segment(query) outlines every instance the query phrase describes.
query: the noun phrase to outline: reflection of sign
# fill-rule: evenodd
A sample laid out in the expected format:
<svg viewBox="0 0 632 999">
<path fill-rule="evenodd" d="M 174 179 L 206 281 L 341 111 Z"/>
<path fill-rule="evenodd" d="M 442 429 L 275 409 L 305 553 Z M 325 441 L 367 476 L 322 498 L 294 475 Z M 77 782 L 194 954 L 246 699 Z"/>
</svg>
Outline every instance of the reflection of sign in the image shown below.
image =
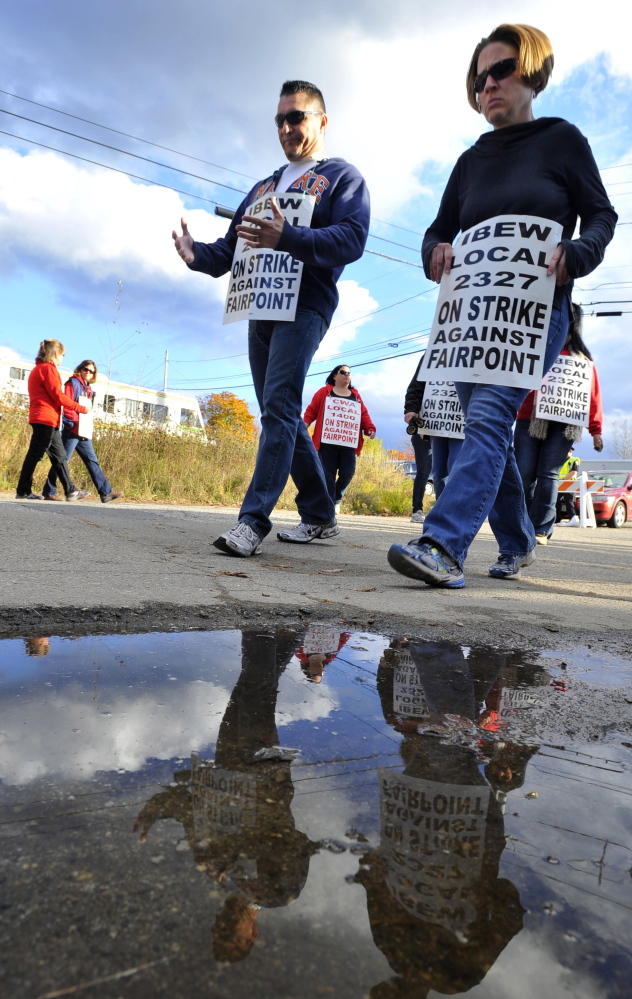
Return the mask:
<svg viewBox="0 0 632 999">
<path fill-rule="evenodd" d="M 398 715 L 417 718 L 423 718 L 427 713 L 425 697 L 421 683 L 418 670 L 409 653 L 399 652 L 397 659 L 397 664 L 394 669 L 393 690 L 393 705 L 394 713 Z"/>
<path fill-rule="evenodd" d="M 593 368 L 592 362 L 582 355 L 559 355 L 544 379 L 537 395 L 536 418 L 585 427 L 589 422 L 589 416 Z"/>
<path fill-rule="evenodd" d="M 244 319 L 272 319 L 280 321 L 294 321 L 303 268 L 303 264 L 286 252 L 268 249 L 260 250 L 247 247 L 245 239 L 239 238 L 235 247 L 225 308 L 223 323 L 227 324 Z M 270 207 L 271 197 L 276 197 L 276 202 L 281 212 L 292 226 L 310 227 L 315 201 L 315 197 L 295 192 L 264 195 L 247 208 L 247 214 L 269 219 L 273 217 Z"/>
<path fill-rule="evenodd" d="M 426 435 L 464 439 L 464 415 L 457 394 L 454 383 L 449 381 L 427 381 L 423 395 L 421 415 L 424 423 L 422 433 Z"/>
<path fill-rule="evenodd" d="M 306 655 L 319 654 L 329 654 L 338 650 L 340 639 L 340 632 L 332 629 L 326 626 L 311 625 L 307 630 L 303 643 L 303 651 Z"/>
<path fill-rule="evenodd" d="M 557 223 L 540 217 L 503 215 L 488 220 L 464 232 L 455 245 L 450 275 L 443 274 L 430 340 L 420 368 L 421 379 L 435 378 L 533 388 L 540 385 L 555 283 L 555 278 L 546 274 L 548 262 L 562 235 L 562 227 Z"/>
<path fill-rule="evenodd" d="M 454 933 L 462 929 L 475 919 L 474 889 L 482 871 L 486 821 L 490 792 L 489 787 L 452 785 L 423 780 L 379 769 L 381 809 L 381 852 L 388 863 L 387 885 L 394 898 L 410 913 L 418 918 L 444 927 Z"/>
<path fill-rule="evenodd" d="M 256 779 L 254 775 L 237 771 L 231 771 L 212 766 L 194 765 L 193 769 L 192 786 L 193 810 L 195 837 L 197 841 L 211 838 L 216 835 L 241 833 L 244 828 L 254 826 L 256 819 Z"/>
<path fill-rule="evenodd" d="M 321 437 L 321 443 L 335 444 L 341 446 L 357 448 L 360 434 L 361 418 L 361 405 L 353 398 L 342 398 L 329 395 L 325 401 Z"/>
<path fill-rule="evenodd" d="M 517 710 L 521 710 L 539 705 L 541 703 L 541 699 L 533 690 L 527 689 L 503 688 L 501 692 L 498 713 L 500 718 L 506 718 L 512 716 Z"/>
<path fill-rule="evenodd" d="M 78 413 L 78 425 L 77 432 L 78 436 L 91 440 L 93 436 L 94 420 L 92 408 L 92 401 L 86 396 L 79 396 L 78 403 L 89 410 L 86 414 Z"/>
</svg>

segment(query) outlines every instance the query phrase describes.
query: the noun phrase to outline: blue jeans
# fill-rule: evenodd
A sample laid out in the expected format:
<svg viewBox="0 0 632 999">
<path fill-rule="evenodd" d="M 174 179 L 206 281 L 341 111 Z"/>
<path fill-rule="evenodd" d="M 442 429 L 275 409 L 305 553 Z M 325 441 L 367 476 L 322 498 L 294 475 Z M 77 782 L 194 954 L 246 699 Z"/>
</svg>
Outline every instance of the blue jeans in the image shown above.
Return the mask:
<svg viewBox="0 0 632 999">
<path fill-rule="evenodd" d="M 521 419 L 516 421 L 514 433 L 514 445 L 517 463 L 523 486 L 528 513 L 536 535 L 551 536 L 556 519 L 556 506 L 558 493 L 559 471 L 567 457 L 572 442 L 565 436 L 566 424 L 549 421 L 548 426 L 547 438 L 543 440 L 534 438 L 529 435 L 529 419 Z"/>
<path fill-rule="evenodd" d="M 446 485 L 450 473 L 461 450 L 463 440 L 458 438 L 449 438 L 434 436 L 432 446 L 432 473 L 435 498 L 439 499 Z"/>
<path fill-rule="evenodd" d="M 431 457 L 431 440 L 427 437 L 422 437 L 420 434 L 416 433 L 411 436 L 411 442 L 415 456 L 416 468 L 416 473 L 413 485 L 412 502 L 412 512 L 422 511 L 423 507 L 423 500 L 428 479 L 430 475 L 432 458 Z"/>
<path fill-rule="evenodd" d="M 259 320 L 249 322 L 249 357 L 254 386 L 261 413 L 261 433 L 254 473 L 240 510 L 239 521 L 245 521 L 263 539 L 270 531 L 272 526 L 269 517 L 283 491 L 290 473 L 298 491 L 296 501 L 301 521 L 322 526 L 335 520 L 334 505 L 328 491 L 323 469 L 302 417 L 302 396 L 305 378 L 312 359 L 329 325 L 316 310 L 298 307 L 294 323 Z"/>
<path fill-rule="evenodd" d="M 460 382 L 455 384 L 465 417 L 465 440 L 446 487 L 425 520 L 422 540 L 435 542 L 462 567 L 472 542 L 486 518 L 498 542 L 500 554 L 525 555 L 535 546 L 535 534 L 527 512 L 523 488 L 513 449 L 513 426 L 518 410 L 530 390 L 505 386 Z M 544 364 L 545 374 L 565 344 L 570 318 L 570 299 L 565 295 L 559 307 L 553 307 L 548 333 Z"/>
<path fill-rule="evenodd" d="M 83 440 L 75 436 L 69 435 L 62 431 L 62 438 L 68 463 L 75 450 L 81 458 L 88 471 L 96 489 L 102 498 L 110 494 L 113 490 L 101 468 L 91 440 Z M 43 490 L 43 495 L 48 496 L 56 495 L 57 473 L 52 467 Z"/>
<path fill-rule="evenodd" d="M 356 453 L 354 448 L 341 446 L 333 444 L 321 443 L 318 453 L 319 459 L 323 468 L 329 494 L 334 503 L 340 503 L 353 477 L 356 467 Z"/>
</svg>

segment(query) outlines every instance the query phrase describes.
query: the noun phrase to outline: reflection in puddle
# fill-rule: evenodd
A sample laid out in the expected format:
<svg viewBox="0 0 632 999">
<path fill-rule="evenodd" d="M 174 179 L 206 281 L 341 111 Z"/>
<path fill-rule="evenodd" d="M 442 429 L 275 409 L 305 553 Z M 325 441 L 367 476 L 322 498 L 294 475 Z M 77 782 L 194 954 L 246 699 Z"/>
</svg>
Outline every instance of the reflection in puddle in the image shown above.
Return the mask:
<svg viewBox="0 0 632 999">
<path fill-rule="evenodd" d="M 299 631 L 194 633 L 0 642 L 1 909 L 5 959 L 0 971 L 4 994 L 31 999 L 82 986 L 90 996 L 299 996 L 418 999 L 429 995 L 615 997 L 626 995 L 632 966 L 629 939 L 632 871 L 630 689 L 612 684 L 616 669 L 624 681 L 628 664 L 608 658 L 608 684 L 599 687 L 599 656 L 591 657 L 590 688 L 583 665 L 511 650 L 342 632 L 324 624 Z"/>
</svg>

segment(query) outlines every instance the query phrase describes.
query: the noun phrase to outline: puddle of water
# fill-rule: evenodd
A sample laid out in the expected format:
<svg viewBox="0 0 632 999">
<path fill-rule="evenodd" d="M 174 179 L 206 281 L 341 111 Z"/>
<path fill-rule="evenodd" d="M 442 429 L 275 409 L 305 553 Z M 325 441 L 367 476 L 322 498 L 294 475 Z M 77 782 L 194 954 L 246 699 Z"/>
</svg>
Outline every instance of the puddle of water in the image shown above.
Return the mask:
<svg viewBox="0 0 632 999">
<path fill-rule="evenodd" d="M 336 631 L 325 625 L 302 630 L 134 635 L 0 641 L 0 850 L 1 991 L 15 999 L 41 999 L 64 994 L 100 997 L 221 997 L 422 999 L 445 994 L 508 999 L 553 995 L 578 999 L 628 996 L 632 962 L 629 928 L 632 903 L 632 694 L 629 664 L 593 650 L 543 654 Z"/>
</svg>

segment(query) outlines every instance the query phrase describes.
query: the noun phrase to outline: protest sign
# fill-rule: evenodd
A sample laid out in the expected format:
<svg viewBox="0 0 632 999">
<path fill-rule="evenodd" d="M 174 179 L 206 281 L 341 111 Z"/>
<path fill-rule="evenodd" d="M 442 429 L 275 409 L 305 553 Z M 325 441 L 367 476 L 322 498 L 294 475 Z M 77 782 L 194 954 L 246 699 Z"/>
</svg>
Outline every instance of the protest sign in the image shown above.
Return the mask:
<svg viewBox="0 0 632 999">
<path fill-rule="evenodd" d="M 78 422 L 77 433 L 79 437 L 91 440 L 93 436 L 94 428 L 94 419 L 92 407 L 92 401 L 86 396 L 79 396 L 78 403 L 88 409 L 88 412 L 84 414 L 78 414 Z"/>
<path fill-rule="evenodd" d="M 337 651 L 340 643 L 341 632 L 338 630 L 333 629 L 325 625 L 310 625 L 306 632 L 303 644 L 303 651 L 306 655 L 321 654 L 328 654 Z"/>
<path fill-rule="evenodd" d="M 505 721 L 515 716 L 517 711 L 520 711 L 540 705 L 542 702 L 542 696 L 530 689 L 510 688 L 504 687 L 501 692 L 498 711 L 499 718 Z"/>
<path fill-rule="evenodd" d="M 247 248 L 245 239 L 239 238 L 235 247 L 223 320 L 223 325 L 244 319 L 270 319 L 282 321 L 294 321 L 303 268 L 303 263 L 297 260 L 287 252 L 276 250 Z M 275 196 L 278 208 L 291 225 L 309 228 L 315 204 L 315 197 L 296 192 L 263 195 L 247 208 L 247 213 L 265 219 L 272 219 L 271 200 Z"/>
<path fill-rule="evenodd" d="M 453 785 L 419 779 L 380 768 L 381 853 L 388 863 L 386 880 L 389 891 L 404 909 L 419 919 L 443 926 L 454 933 L 462 930 L 476 918 L 474 887 L 481 877 L 490 789 L 485 785 Z"/>
<path fill-rule="evenodd" d="M 428 716 L 425 697 L 418 670 L 409 653 L 401 651 L 397 654 L 395 667 L 393 673 L 393 711 L 397 715 L 422 719 Z"/>
<path fill-rule="evenodd" d="M 198 764 L 193 764 L 192 789 L 194 828 L 196 841 L 210 839 L 217 835 L 226 834 L 234 835 L 242 832 L 244 828 L 254 826 L 256 819 L 256 779 L 253 774 L 237 771 L 231 771 L 210 765 Z"/>
<path fill-rule="evenodd" d="M 582 355 L 560 355 L 544 377 L 537 396 L 535 416 L 540 419 L 587 427 L 589 423 L 590 402 L 592 389 L 593 363 Z"/>
<path fill-rule="evenodd" d="M 548 263 L 562 236 L 562 225 L 543 218 L 521 215 L 499 215 L 467 230 L 456 241 L 451 272 L 443 275 L 429 343 L 420 368 L 420 380 L 435 378 L 537 389 L 542 379 L 543 363 L 555 284 L 555 275 L 547 276 Z"/>
<path fill-rule="evenodd" d="M 426 381 L 422 403 L 421 416 L 423 420 L 423 429 L 419 432 L 425 435 L 464 439 L 464 417 L 453 381 Z"/>
<path fill-rule="evenodd" d="M 325 443 L 354 448 L 358 448 L 361 422 L 361 406 L 353 397 L 342 398 L 329 395 L 325 402 L 321 435 L 321 443 Z"/>
</svg>

